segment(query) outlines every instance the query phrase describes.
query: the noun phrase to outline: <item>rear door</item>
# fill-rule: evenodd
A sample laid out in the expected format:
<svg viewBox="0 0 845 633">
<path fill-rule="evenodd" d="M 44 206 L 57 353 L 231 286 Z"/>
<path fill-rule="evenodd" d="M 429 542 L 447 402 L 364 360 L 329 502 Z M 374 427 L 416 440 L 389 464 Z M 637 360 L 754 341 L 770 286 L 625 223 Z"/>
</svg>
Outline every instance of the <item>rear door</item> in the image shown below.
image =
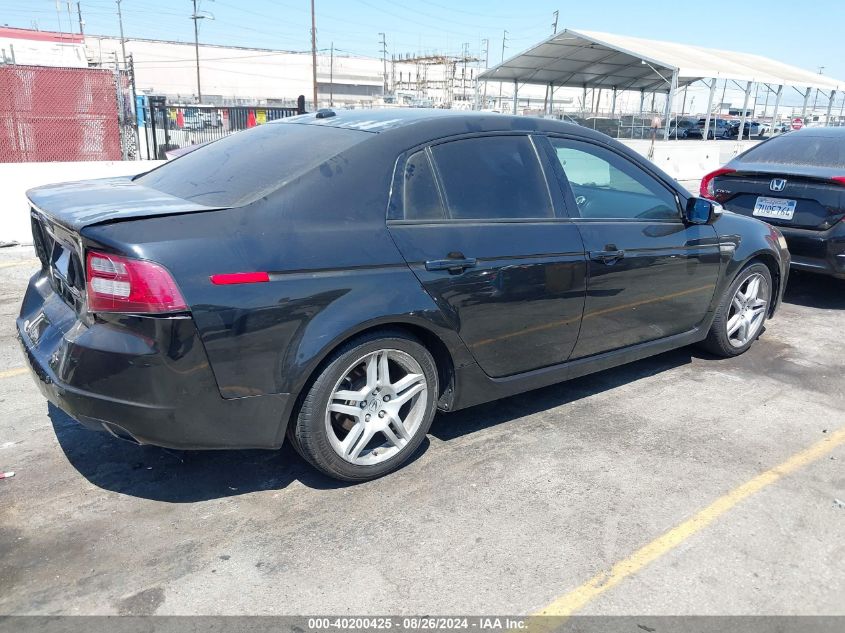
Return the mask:
<svg viewBox="0 0 845 633">
<path fill-rule="evenodd" d="M 588 261 L 588 289 L 581 332 L 572 358 L 585 357 L 687 332 L 699 326 L 705 318 L 715 290 L 720 268 L 720 254 L 716 230 L 710 225 L 687 225 L 682 221 L 676 194 L 657 178 L 625 156 L 603 145 L 574 139 L 550 137 L 548 149 L 556 162 L 564 189 L 575 201 L 566 208 L 571 209 L 583 239 Z"/>
<path fill-rule="evenodd" d="M 585 256 L 578 229 L 558 211 L 564 200 L 558 188 L 550 189 L 533 139 L 524 133 L 465 137 L 418 148 L 401 157 L 397 164 L 388 223 L 391 235 L 411 268 L 465 342 L 482 369 L 490 376 L 502 377 L 566 361 L 577 340 L 585 293 Z"/>
</svg>

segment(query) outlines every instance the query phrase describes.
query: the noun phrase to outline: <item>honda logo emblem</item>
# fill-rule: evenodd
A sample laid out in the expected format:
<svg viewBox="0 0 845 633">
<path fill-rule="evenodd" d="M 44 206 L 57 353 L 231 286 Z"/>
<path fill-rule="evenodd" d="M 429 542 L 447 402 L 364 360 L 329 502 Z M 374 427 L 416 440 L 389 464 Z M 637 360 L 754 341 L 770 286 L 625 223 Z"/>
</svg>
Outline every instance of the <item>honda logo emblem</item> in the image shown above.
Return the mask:
<svg viewBox="0 0 845 633">
<path fill-rule="evenodd" d="M 776 192 L 780 192 L 784 190 L 786 183 L 786 179 L 780 178 L 773 178 L 770 183 L 770 190 Z"/>
</svg>

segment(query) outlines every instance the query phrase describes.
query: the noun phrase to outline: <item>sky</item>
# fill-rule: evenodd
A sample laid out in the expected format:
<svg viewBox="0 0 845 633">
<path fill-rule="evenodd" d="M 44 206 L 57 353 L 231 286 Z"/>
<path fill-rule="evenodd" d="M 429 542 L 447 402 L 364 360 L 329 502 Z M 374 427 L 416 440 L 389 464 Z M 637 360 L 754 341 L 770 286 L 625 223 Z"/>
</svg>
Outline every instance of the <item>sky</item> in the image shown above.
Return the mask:
<svg viewBox="0 0 845 633">
<path fill-rule="evenodd" d="M 594 30 L 759 54 L 809 69 L 845 80 L 845 57 L 842 53 L 842 25 L 845 21 L 845 0 L 820 0 L 800 5 L 791 0 L 746 0 L 740 5 L 733 2 L 694 3 L 618 0 L 536 0 L 528 2 L 493 0 L 316 0 L 318 48 L 371 56 L 381 56 L 380 32 L 385 34 L 388 54 L 436 52 L 459 54 L 466 43 L 470 54 L 484 58 L 483 39 L 489 40 L 489 65 L 501 61 L 503 33 L 507 29 L 505 59 L 522 51 L 552 34 L 553 11 L 559 10 L 558 28 Z M 199 0 L 200 13 L 209 17 L 200 21 L 200 42 L 302 51 L 310 49 L 310 0 Z M 121 0 L 125 36 L 193 42 L 192 0 Z M 67 0 L 0 0 L 0 24 L 49 30 L 79 31 L 75 0 L 70 0 L 72 15 L 68 17 Z M 115 0 L 80 0 L 86 33 L 102 35 L 119 34 Z"/>
<path fill-rule="evenodd" d="M 552 33 L 553 12 L 559 9 L 558 27 L 602 31 L 761 54 L 813 70 L 825 65 L 824 74 L 845 79 L 845 57 L 842 53 L 842 25 L 845 20 L 845 0 L 821 0 L 801 5 L 791 0 L 747 0 L 741 4 L 714 1 L 708 11 L 702 3 L 608 0 L 574 2 L 559 0 L 522 2 L 499 0 L 316 0 L 318 48 L 334 47 L 351 53 L 380 56 L 379 33 L 385 33 L 389 53 L 411 53 L 433 51 L 459 53 L 466 42 L 471 53 L 480 56 L 484 37 L 490 40 L 490 64 L 500 61 L 503 31 L 508 30 L 505 57 L 516 54 Z M 212 16 L 200 23 L 200 41 L 207 43 L 301 50 L 310 50 L 310 0 L 199 0 L 200 12 Z M 125 36 L 193 41 L 192 0 L 122 0 Z M 0 23 L 30 28 L 35 20 L 42 30 L 70 29 L 65 0 L 58 0 L 61 17 L 57 17 L 57 0 L 0 0 Z M 117 36 L 118 26 L 115 0 L 80 0 L 87 33 Z M 75 0 L 71 0 L 73 29 L 78 30 Z"/>
</svg>

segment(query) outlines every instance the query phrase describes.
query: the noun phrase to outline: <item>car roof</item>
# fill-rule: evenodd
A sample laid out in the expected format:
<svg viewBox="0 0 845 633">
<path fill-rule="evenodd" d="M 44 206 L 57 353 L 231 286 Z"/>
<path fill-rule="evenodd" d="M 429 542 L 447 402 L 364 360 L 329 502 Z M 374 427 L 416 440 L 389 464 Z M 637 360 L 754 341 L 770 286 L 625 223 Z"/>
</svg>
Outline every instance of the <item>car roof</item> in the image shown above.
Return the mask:
<svg viewBox="0 0 845 633">
<path fill-rule="evenodd" d="M 385 108 L 383 109 L 322 109 L 316 112 L 277 120 L 273 123 L 289 123 L 306 124 L 362 130 L 377 133 L 429 120 L 460 117 L 467 118 L 486 116 L 503 116 L 496 113 L 485 113 L 429 108 Z"/>
<path fill-rule="evenodd" d="M 384 108 L 386 109 L 323 110 L 313 113 L 276 120 L 267 124 L 282 125 L 299 124 L 349 129 L 372 133 L 380 137 L 392 138 L 409 146 L 453 135 L 492 132 L 556 132 L 611 143 L 611 139 L 600 132 L 572 123 L 556 119 L 510 115 L 488 112 L 417 108 Z"/>
</svg>

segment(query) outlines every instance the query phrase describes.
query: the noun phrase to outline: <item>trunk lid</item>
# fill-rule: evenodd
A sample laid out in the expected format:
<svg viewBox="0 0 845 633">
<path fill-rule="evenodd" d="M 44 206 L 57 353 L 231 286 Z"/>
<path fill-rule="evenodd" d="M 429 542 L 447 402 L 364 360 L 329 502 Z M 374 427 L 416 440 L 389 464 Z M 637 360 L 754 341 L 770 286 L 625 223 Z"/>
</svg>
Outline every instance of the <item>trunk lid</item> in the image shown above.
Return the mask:
<svg viewBox="0 0 845 633">
<path fill-rule="evenodd" d="M 34 247 L 53 291 L 80 316 L 86 311 L 85 253 L 80 233 L 85 227 L 98 224 L 166 215 L 208 211 L 216 208 L 192 202 L 137 184 L 129 176 L 49 185 L 31 189 L 26 193 L 31 203 L 31 219 Z"/>
<path fill-rule="evenodd" d="M 737 171 L 716 177 L 713 184 L 717 199 L 727 210 L 752 217 L 758 198 L 770 198 L 796 201 L 792 219 L 754 216 L 773 225 L 823 231 L 828 229 L 845 216 L 845 187 L 831 179 L 842 174 L 840 170 L 828 170 L 800 165 L 742 164 L 736 167 Z M 775 183 L 775 179 L 786 181 Z"/>
<path fill-rule="evenodd" d="M 33 206 L 42 214 L 60 225 L 77 232 L 87 226 L 109 222 L 148 217 L 207 211 L 217 209 L 170 195 L 134 182 L 131 177 L 119 177 L 48 185 L 30 189 L 27 195 Z"/>
</svg>

